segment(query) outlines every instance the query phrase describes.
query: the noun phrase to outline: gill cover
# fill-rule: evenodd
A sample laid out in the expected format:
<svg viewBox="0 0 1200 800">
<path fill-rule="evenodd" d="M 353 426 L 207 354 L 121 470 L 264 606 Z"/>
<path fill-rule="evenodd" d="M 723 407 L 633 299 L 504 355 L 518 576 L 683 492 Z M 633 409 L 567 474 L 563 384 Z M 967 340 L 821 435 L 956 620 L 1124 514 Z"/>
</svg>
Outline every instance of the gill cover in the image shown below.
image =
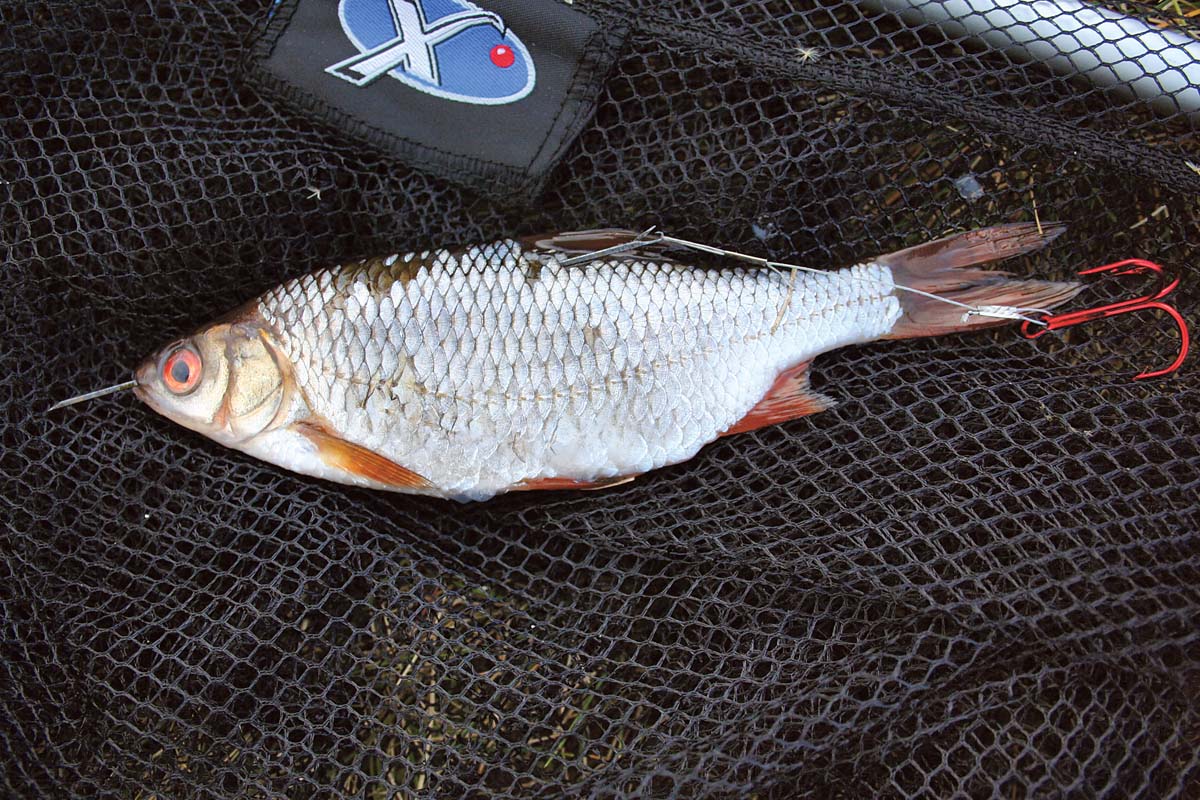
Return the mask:
<svg viewBox="0 0 1200 800">
<path fill-rule="evenodd" d="M 162 415 L 178 423 L 228 445 L 238 444 L 270 428 L 289 398 L 288 366 L 277 354 L 270 332 L 254 315 L 238 320 L 217 322 L 180 341 L 171 344 L 145 360 L 136 372 L 138 384 L 135 391 L 140 398 Z"/>
<path fill-rule="evenodd" d="M 241 440 L 255 435 L 266 429 L 276 417 L 285 399 L 286 391 L 284 370 L 273 349 L 268 343 L 266 331 L 262 327 L 234 324 L 230 329 L 226 344 L 226 352 L 230 367 L 230 378 L 225 397 L 225 415 L 231 433 Z"/>
</svg>

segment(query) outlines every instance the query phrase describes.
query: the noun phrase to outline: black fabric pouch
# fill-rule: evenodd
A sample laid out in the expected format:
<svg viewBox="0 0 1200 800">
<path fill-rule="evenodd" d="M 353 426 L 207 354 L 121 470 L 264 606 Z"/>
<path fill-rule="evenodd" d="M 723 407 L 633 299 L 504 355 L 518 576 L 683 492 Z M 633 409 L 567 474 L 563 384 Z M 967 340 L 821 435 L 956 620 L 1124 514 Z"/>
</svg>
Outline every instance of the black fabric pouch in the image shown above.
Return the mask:
<svg viewBox="0 0 1200 800">
<path fill-rule="evenodd" d="M 600 11 L 585 11 L 557 0 L 285 0 L 275 5 L 251 55 L 246 78 L 256 88 L 284 99 L 304 117 L 333 125 L 342 136 L 384 149 L 412 167 L 485 191 L 503 192 L 526 201 L 539 191 L 549 171 L 590 118 L 601 83 L 611 67 L 629 28 L 625 23 Z"/>
</svg>

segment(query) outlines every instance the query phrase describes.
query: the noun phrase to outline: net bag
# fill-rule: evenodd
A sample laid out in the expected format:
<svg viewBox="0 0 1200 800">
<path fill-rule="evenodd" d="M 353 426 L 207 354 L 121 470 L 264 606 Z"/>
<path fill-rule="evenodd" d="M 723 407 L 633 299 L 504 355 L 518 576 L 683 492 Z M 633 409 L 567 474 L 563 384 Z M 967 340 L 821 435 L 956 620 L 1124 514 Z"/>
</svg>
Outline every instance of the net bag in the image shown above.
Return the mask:
<svg viewBox="0 0 1200 800">
<path fill-rule="evenodd" d="M 292 276 L 356 257 L 540 231 L 655 224 L 680 237 L 815 266 L 840 266 L 954 231 L 1011 221 L 1062 220 L 1070 227 L 1052 248 L 1008 268 L 1050 279 L 1133 255 L 1158 261 L 1184 280 L 1172 303 L 1190 319 L 1198 312 L 1200 125 L 1188 91 L 1148 68 L 1103 79 L 1065 69 L 1056 54 L 1002 46 L 966 25 L 843 0 L 575 0 L 573 6 L 628 26 L 593 109 L 529 205 L 406 166 L 240 79 L 273 2 L 42 2 L 0 5 L 0 242 L 6 287 L 0 295 L 0 779 L 5 797 L 235 798 L 732 797 L 1193 797 L 1200 793 L 1200 426 L 1194 365 L 1157 381 L 1130 383 L 1130 374 L 1171 360 L 1181 344 L 1163 317 L 1132 313 L 1028 342 L 1014 330 L 847 348 L 817 359 L 814 388 L 841 401 L 833 411 L 715 442 L 692 460 L 607 492 L 532 494 L 467 505 L 349 489 L 283 472 L 179 428 L 122 394 L 47 416 L 54 399 L 120 380 L 150 350 Z M 1185 2 L 1108 7 L 1147 28 L 1200 42 L 1197 20 Z M 1103 304 L 1142 290 L 1136 282 L 1096 280 L 1078 301 Z"/>
</svg>

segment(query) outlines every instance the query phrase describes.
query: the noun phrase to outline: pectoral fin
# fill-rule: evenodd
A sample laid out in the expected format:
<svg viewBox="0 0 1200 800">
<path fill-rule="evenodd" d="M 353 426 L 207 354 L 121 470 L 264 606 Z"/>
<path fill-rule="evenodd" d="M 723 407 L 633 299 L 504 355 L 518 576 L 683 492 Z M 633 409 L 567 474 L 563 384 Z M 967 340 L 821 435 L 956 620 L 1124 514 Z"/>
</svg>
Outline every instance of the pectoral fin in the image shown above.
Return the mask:
<svg viewBox="0 0 1200 800">
<path fill-rule="evenodd" d="M 391 487 L 404 490 L 425 490 L 434 488 L 433 484 L 420 475 L 367 448 L 352 443 L 329 431 L 320 424 L 301 422 L 293 427 L 315 445 L 321 459 L 329 466 L 368 480 Z"/>
<path fill-rule="evenodd" d="M 770 425 L 823 411 L 833 406 L 836 402 L 829 397 L 811 391 L 808 372 L 812 362 L 804 362 L 782 372 L 767 393 L 744 417 L 720 435 L 726 436 L 758 429 Z"/>
</svg>

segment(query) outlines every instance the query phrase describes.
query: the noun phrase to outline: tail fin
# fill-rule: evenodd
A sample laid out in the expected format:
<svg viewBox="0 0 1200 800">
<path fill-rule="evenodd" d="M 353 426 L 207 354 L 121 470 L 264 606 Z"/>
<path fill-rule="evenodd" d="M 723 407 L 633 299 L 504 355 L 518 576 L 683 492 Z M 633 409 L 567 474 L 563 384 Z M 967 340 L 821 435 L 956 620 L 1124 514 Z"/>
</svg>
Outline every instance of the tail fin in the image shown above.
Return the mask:
<svg viewBox="0 0 1200 800">
<path fill-rule="evenodd" d="M 969 268 L 976 265 L 1024 254 L 1046 245 L 1065 230 L 1065 226 L 1055 223 L 1039 226 L 1032 223 L 1016 223 L 985 228 L 954 235 L 879 257 L 874 262 L 891 267 L 895 284 L 929 293 L 971 306 L 992 306 L 996 305 L 1049 309 L 1068 301 L 1081 290 L 1080 283 L 1010 279 L 1011 273 Z M 886 338 L 895 339 L 938 335 L 1011 323 L 1010 320 L 981 316 L 964 317 L 964 309 L 917 293 L 897 291 L 903 314 Z"/>
</svg>

